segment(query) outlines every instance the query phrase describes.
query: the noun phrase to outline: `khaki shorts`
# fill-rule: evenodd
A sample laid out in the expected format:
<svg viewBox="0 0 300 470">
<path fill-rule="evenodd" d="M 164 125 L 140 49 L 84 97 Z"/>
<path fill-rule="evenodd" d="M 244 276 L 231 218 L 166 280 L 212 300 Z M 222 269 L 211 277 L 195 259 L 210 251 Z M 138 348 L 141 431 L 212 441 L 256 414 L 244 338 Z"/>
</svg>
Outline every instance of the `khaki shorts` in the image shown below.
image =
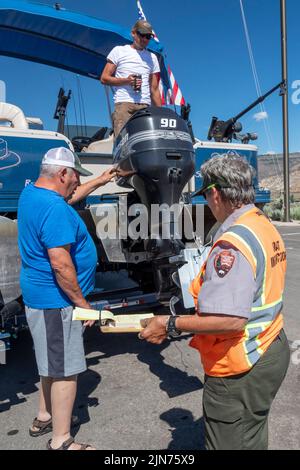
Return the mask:
<svg viewBox="0 0 300 470">
<path fill-rule="evenodd" d="M 112 116 L 113 120 L 114 134 L 114 138 L 116 138 L 123 127 L 133 114 L 140 110 L 144 109 L 148 107 L 148 105 L 143 103 L 138 104 L 138 103 L 123 102 L 115 104 L 115 110 Z"/>
</svg>

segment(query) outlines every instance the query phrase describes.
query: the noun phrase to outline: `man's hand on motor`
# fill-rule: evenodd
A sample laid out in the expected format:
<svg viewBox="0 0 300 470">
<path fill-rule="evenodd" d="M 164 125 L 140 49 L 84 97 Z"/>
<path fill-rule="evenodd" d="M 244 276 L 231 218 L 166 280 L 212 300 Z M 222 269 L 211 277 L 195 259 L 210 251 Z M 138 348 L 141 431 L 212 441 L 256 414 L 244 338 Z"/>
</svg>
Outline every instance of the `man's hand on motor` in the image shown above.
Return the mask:
<svg viewBox="0 0 300 470">
<path fill-rule="evenodd" d="M 158 315 L 153 318 L 141 320 L 141 324 L 144 329 L 139 333 L 139 338 L 144 339 L 149 342 L 155 344 L 160 344 L 167 338 L 166 325 L 167 320 L 170 316 L 162 315 Z"/>
<path fill-rule="evenodd" d="M 116 169 L 115 167 L 111 167 L 105 171 L 100 175 L 101 183 L 104 185 L 113 179 L 116 175 Z"/>
</svg>

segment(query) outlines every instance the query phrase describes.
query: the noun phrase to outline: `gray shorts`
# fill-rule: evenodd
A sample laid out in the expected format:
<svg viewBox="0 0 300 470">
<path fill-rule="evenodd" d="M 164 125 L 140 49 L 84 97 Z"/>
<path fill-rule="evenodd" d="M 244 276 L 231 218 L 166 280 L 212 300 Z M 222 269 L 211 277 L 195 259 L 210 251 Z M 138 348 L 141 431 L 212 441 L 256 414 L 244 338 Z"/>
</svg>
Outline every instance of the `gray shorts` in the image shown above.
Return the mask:
<svg viewBox="0 0 300 470">
<path fill-rule="evenodd" d="M 25 307 L 27 321 L 33 339 L 38 370 L 40 376 L 56 378 L 62 378 L 78 374 L 86 370 L 86 365 L 82 334 L 83 330 L 81 321 L 72 321 L 73 306 L 69 306 L 61 309 L 36 309 Z"/>
</svg>

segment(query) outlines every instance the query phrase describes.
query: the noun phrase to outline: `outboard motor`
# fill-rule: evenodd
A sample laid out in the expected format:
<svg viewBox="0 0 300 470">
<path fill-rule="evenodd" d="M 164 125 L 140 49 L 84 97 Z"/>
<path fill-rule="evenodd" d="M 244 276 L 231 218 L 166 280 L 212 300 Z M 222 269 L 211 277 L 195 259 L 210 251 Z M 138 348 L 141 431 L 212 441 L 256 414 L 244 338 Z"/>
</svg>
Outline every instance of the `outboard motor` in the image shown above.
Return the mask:
<svg viewBox="0 0 300 470">
<path fill-rule="evenodd" d="M 150 237 L 144 241 L 144 248 L 154 267 L 155 277 L 155 284 L 162 300 L 165 296 L 170 297 L 171 289 L 173 288 L 172 275 L 179 266 L 171 264 L 169 258 L 178 255 L 184 246 L 176 231 L 178 215 L 178 207 L 183 189 L 194 173 L 194 151 L 191 137 L 186 122 L 173 111 L 167 108 L 155 107 L 149 107 L 134 114 L 121 131 L 115 143 L 114 152 L 114 162 L 117 166 L 119 176 L 117 184 L 124 187 L 133 187 L 141 203 L 147 208 L 150 233 Z M 155 231 L 155 239 L 150 231 L 153 226 L 150 215 L 154 205 L 160 206 L 161 216 Z M 168 211 L 168 216 L 164 218 L 164 211 Z"/>
</svg>

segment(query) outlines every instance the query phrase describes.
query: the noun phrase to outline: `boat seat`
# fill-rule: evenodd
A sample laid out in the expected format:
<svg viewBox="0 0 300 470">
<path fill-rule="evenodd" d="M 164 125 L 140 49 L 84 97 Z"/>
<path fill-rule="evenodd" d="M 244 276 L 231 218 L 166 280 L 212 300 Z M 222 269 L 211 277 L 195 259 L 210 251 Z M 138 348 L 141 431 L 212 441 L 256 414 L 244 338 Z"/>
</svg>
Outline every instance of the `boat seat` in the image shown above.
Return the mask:
<svg viewBox="0 0 300 470">
<path fill-rule="evenodd" d="M 91 141 L 92 142 L 96 141 L 103 140 L 108 130 L 108 127 L 102 127 L 92 136 Z"/>
<path fill-rule="evenodd" d="M 11 127 L 24 130 L 29 128 L 28 123 L 22 110 L 18 107 L 14 105 L 4 102 L 0 102 L 0 124 L 1 126 L 1 121 L 7 121 L 11 123 Z"/>
<path fill-rule="evenodd" d="M 112 154 L 113 146 L 113 133 L 106 138 L 107 139 L 99 140 L 90 143 L 85 147 L 83 147 L 82 152 L 85 153 L 99 153 Z"/>
<path fill-rule="evenodd" d="M 36 117 L 30 117 L 26 116 L 26 120 L 28 124 L 29 129 L 45 130 L 44 129 L 43 123 L 41 119 Z"/>
<path fill-rule="evenodd" d="M 92 137 L 84 136 L 76 136 L 71 139 L 72 143 L 74 147 L 75 151 L 79 152 L 84 151 L 83 149 L 88 147 L 92 143 L 104 140 L 106 140 L 105 137 L 108 133 L 110 135 L 112 131 L 113 130 L 107 127 L 101 127 Z"/>
</svg>

